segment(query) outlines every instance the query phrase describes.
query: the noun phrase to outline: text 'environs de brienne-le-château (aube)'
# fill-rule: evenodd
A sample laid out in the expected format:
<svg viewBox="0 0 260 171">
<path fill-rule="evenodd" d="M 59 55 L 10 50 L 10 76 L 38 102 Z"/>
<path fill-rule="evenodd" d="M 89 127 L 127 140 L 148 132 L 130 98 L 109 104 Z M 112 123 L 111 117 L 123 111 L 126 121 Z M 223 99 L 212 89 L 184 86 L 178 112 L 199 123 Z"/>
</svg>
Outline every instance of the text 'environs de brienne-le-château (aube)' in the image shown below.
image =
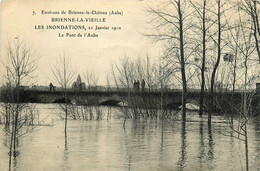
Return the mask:
<svg viewBox="0 0 260 171">
<path fill-rule="evenodd" d="M 51 16 L 49 21 L 53 24 L 39 25 L 35 25 L 34 28 L 36 30 L 70 30 L 87 31 L 85 30 L 94 31 L 110 30 L 114 31 L 121 30 L 121 26 L 109 26 L 105 25 L 108 16 L 123 16 L 123 11 L 117 11 L 119 10 L 111 11 L 104 11 L 94 10 L 78 11 L 70 10 L 64 11 L 66 10 L 58 11 L 49 11 L 41 10 L 41 15 L 47 16 Z M 58 36 L 61 37 L 98 37 L 98 34 L 94 33 L 86 33 L 80 34 L 82 33 L 75 34 L 77 33 L 59 33 Z M 99 25 L 90 25 L 92 26 L 85 25 L 88 23 L 99 23 Z M 72 16 L 67 16 L 70 15 Z M 73 24 L 76 23 L 78 24 Z"/>
</svg>

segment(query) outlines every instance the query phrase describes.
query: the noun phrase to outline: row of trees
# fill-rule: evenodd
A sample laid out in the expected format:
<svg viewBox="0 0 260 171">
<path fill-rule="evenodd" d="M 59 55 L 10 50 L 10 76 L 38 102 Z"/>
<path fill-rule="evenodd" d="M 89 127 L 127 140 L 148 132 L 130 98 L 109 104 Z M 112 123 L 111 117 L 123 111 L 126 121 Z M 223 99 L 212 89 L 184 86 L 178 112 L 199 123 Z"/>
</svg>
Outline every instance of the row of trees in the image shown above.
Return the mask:
<svg viewBox="0 0 260 171">
<path fill-rule="evenodd" d="M 150 22 L 152 27 L 152 32 L 146 35 L 157 41 L 161 41 L 165 48 L 165 54 L 163 57 L 170 69 L 173 70 L 173 74 L 181 77 L 182 83 L 182 118 L 184 125 L 186 120 L 186 112 L 185 108 L 187 91 L 189 81 L 199 82 L 201 86 L 200 101 L 200 109 L 199 113 L 201 117 L 205 110 L 204 105 L 206 81 L 210 81 L 210 110 L 208 113 L 208 124 L 211 128 L 212 113 L 216 112 L 214 105 L 220 108 L 219 112 L 226 114 L 228 124 L 231 129 L 232 135 L 245 142 L 246 160 L 246 170 L 249 170 L 248 153 L 248 142 L 247 125 L 250 119 L 254 118 L 259 110 L 259 104 L 252 112 L 252 98 L 255 93 L 255 91 L 249 93 L 249 89 L 259 78 L 259 65 L 260 61 L 259 40 L 260 36 L 259 17 L 260 12 L 259 7 L 260 3 L 256 0 L 204 0 L 200 1 L 182 0 L 167 0 L 163 3 L 147 8 L 147 12 L 153 16 Z M 218 105 L 216 101 L 215 90 L 216 80 L 223 82 L 231 83 L 233 94 L 237 88 L 239 88 L 243 91 L 239 105 L 236 104 L 234 95 L 231 101 L 223 99 L 233 109 L 230 116 L 229 111 L 223 110 L 222 105 Z M 190 70 L 199 71 L 200 76 L 190 79 L 188 74 Z M 233 125 L 234 114 L 238 115 L 236 126 Z M 238 83 L 243 86 L 238 87 Z"/>
<path fill-rule="evenodd" d="M 223 68 L 230 66 L 228 81 L 232 80 L 233 88 L 233 92 L 237 88 L 236 83 L 238 82 L 243 83 L 243 88 L 246 92 L 247 89 L 257 78 L 259 74 L 257 67 L 260 61 L 259 54 L 259 26 L 258 21 L 259 7 L 259 2 L 250 0 L 235 0 L 231 1 L 219 0 L 205 0 L 201 1 L 179 0 L 168 0 L 158 5 L 147 8 L 147 12 L 153 16 L 150 22 L 152 27 L 152 32 L 146 35 L 157 41 L 161 41 L 164 45 L 165 56 L 164 54 L 163 59 L 166 63 L 165 67 L 169 66 L 167 70 L 172 70 L 172 74 L 181 78 L 183 91 L 182 100 L 182 117 L 184 122 L 186 117 L 186 112 L 185 108 L 188 84 L 193 81 L 201 85 L 200 106 L 200 115 L 202 115 L 204 106 L 204 93 L 206 85 L 206 81 L 210 81 L 211 103 L 212 106 L 208 116 L 208 123 L 211 124 L 211 114 L 215 112 L 213 106 L 214 100 L 215 84 L 217 79 L 223 82 L 222 74 L 226 72 Z M 190 78 L 190 70 L 195 71 L 200 71 L 200 77 L 196 77 Z"/>
<path fill-rule="evenodd" d="M 161 41 L 164 46 L 163 53 L 156 61 L 151 60 L 149 54 L 144 58 L 138 58 L 132 61 L 127 55 L 118 62 L 111 63 L 111 73 L 112 79 L 108 78 L 108 84 L 112 84 L 117 87 L 122 87 L 127 88 L 129 94 L 128 101 L 134 104 L 134 108 L 130 110 L 126 108 L 121 108 L 125 113 L 125 119 L 129 117 L 137 117 L 139 113 L 148 116 L 157 116 L 158 111 L 150 110 L 152 103 L 146 107 L 147 111 L 140 110 L 138 102 L 131 94 L 134 80 L 138 80 L 145 79 L 148 91 L 152 91 L 155 87 L 161 89 L 160 111 L 162 111 L 164 90 L 167 86 L 175 85 L 179 81 L 182 87 L 182 120 L 184 124 L 186 120 L 186 106 L 188 89 L 190 84 L 200 84 L 201 95 L 200 96 L 200 109 L 199 114 L 202 115 L 205 110 L 205 89 L 210 87 L 211 97 L 208 118 L 208 124 L 211 125 L 211 117 L 214 112 L 216 81 L 229 84 L 231 83 L 233 94 L 238 87 L 238 83 L 243 86 L 238 88 L 243 88 L 241 107 L 237 112 L 239 115 L 237 127 L 233 127 L 233 111 L 227 121 L 231 124 L 231 129 L 237 133 L 240 140 L 243 135 L 247 153 L 248 151 L 247 124 L 249 120 L 255 116 L 255 111 L 252 112 L 250 106 L 252 103 L 253 92 L 249 94 L 248 89 L 259 77 L 259 73 L 260 53 L 259 46 L 260 32 L 258 15 L 259 13 L 259 3 L 255 0 L 235 0 L 231 1 L 217 0 L 205 0 L 201 1 L 181 0 L 168 0 L 153 7 L 148 7 L 147 11 L 152 17 L 150 22 L 152 27 L 151 33 L 145 35 L 156 41 Z M 7 51 L 7 59 L 4 63 L 4 67 L 6 71 L 5 77 L 6 87 L 11 92 L 8 97 L 4 107 L 6 109 L 3 113 L 5 120 L 5 130 L 9 137 L 10 170 L 11 168 L 11 157 L 16 155 L 16 145 L 19 137 L 35 128 L 34 122 L 32 121 L 35 116 L 33 110 L 29 105 L 20 102 L 20 87 L 28 83 L 32 77 L 37 65 L 38 60 L 34 55 L 31 48 L 28 47 L 25 42 L 15 38 L 14 46 L 9 45 Z M 67 134 L 67 122 L 69 116 L 86 119 L 87 115 L 75 115 L 74 111 L 79 109 L 70 106 L 68 97 L 67 90 L 75 79 L 75 71 L 69 58 L 64 53 L 58 64 L 51 68 L 53 75 L 53 79 L 58 85 L 64 89 L 64 95 L 65 103 L 61 106 L 65 113 L 65 142 Z M 97 84 L 98 77 L 93 72 L 88 72 L 86 76 L 88 84 Z M 82 108 L 83 113 L 93 109 L 87 108 Z M 235 106 L 236 101 L 231 101 L 229 106 Z M 101 113 L 97 118 L 104 117 Z M 221 111 L 227 115 L 229 114 L 223 110 Z M 146 104 L 148 99 L 143 99 L 145 103 Z M 152 102 L 149 98 L 148 102 Z M 31 125 L 26 127 L 23 125 Z"/>
<path fill-rule="evenodd" d="M 0 123 L 3 123 L 3 129 L 6 135 L 5 145 L 9 148 L 9 171 L 12 167 L 12 157 L 19 155 L 17 148 L 19 144 L 19 138 L 25 135 L 33 130 L 43 122 L 38 118 L 40 118 L 36 109 L 36 105 L 25 103 L 23 102 L 27 100 L 21 97 L 23 90 L 22 86 L 32 84 L 35 77 L 35 70 L 37 69 L 39 58 L 34 52 L 32 47 L 24 40 L 20 40 L 17 36 L 14 40 L 9 42 L 6 51 L 6 57 L 2 61 L 3 76 L 2 89 L 1 96 L 4 101 L 1 105 L 1 113 L 0 117 L 5 119 L 0 119 Z M 64 105 L 61 105 L 61 109 L 65 112 L 65 138 L 67 135 L 67 123 L 68 115 L 75 118 L 78 112 L 75 112 L 75 106 L 71 106 L 67 96 L 67 89 L 70 88 L 72 83 L 75 79 L 76 73 L 72 66 L 71 60 L 64 53 L 63 56 L 59 58 L 58 64 L 51 68 L 53 74 L 52 81 L 64 89 L 64 95 L 65 101 Z M 87 71 L 86 75 L 88 86 L 97 86 L 98 77 L 92 72 Z M 103 114 L 97 109 L 95 110 L 99 112 L 98 118 L 103 117 Z M 79 116 L 86 120 L 87 114 Z M 90 119 L 92 119 L 93 115 L 90 115 Z M 85 113 L 88 110 L 84 108 Z M 88 109 L 89 112 L 92 109 Z"/>
</svg>

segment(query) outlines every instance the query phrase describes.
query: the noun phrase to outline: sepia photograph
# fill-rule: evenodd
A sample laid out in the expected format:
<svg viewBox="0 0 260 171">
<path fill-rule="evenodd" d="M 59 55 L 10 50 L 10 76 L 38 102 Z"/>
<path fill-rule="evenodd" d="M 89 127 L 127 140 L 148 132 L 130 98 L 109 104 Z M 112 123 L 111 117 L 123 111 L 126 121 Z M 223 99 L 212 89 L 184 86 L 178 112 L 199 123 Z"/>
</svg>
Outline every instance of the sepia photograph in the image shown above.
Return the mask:
<svg viewBox="0 0 260 171">
<path fill-rule="evenodd" d="M 260 171 L 260 0 L 255 0 L 4 0 L 0 1 L 0 171 Z"/>
</svg>

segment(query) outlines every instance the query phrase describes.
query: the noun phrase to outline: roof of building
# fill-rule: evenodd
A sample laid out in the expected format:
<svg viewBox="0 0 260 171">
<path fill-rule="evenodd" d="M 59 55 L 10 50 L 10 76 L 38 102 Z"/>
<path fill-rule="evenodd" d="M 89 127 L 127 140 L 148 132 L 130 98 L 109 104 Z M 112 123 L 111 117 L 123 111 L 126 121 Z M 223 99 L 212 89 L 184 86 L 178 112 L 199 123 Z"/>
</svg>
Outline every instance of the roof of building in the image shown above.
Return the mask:
<svg viewBox="0 0 260 171">
<path fill-rule="evenodd" d="M 78 84 L 79 83 L 83 82 L 82 81 L 79 73 L 77 79 Z"/>
</svg>

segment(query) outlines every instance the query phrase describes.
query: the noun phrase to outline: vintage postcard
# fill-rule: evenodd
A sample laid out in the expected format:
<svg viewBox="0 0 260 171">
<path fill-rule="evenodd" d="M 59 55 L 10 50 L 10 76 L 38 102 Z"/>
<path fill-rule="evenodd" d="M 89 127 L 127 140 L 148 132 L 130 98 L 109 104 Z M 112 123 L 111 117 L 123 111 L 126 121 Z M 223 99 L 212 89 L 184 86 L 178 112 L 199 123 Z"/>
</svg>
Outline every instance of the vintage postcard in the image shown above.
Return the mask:
<svg viewBox="0 0 260 171">
<path fill-rule="evenodd" d="M 260 2 L 255 0 L 77 0 L 1 0 L 0 87 L 0 171 L 11 170 L 23 171 L 66 170 L 72 171 L 93 170 L 138 170 L 142 171 L 167 170 L 248 170 L 260 170 L 260 57 Z"/>
</svg>

